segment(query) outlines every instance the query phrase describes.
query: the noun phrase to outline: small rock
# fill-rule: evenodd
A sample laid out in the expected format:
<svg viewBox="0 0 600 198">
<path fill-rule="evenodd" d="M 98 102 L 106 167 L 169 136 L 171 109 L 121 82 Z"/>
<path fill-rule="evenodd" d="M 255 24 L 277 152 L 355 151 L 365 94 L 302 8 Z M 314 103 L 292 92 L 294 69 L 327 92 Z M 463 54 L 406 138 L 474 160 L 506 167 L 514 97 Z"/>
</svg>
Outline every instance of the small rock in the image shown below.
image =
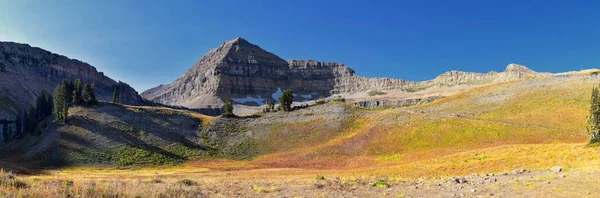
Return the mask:
<svg viewBox="0 0 600 198">
<path fill-rule="evenodd" d="M 471 176 L 476 177 L 479 175 L 477 173 L 473 173 L 472 175 L 471 173 Z"/>
<path fill-rule="evenodd" d="M 472 189 L 471 192 L 473 192 L 473 193 L 477 191 L 476 189 Z"/>
<path fill-rule="evenodd" d="M 557 173 L 562 171 L 562 167 L 558 166 L 555 166 L 551 168 L 550 171 L 553 172 Z"/>
<path fill-rule="evenodd" d="M 508 173 L 507 172 L 503 172 L 502 175 L 508 175 Z"/>
<path fill-rule="evenodd" d="M 457 178 L 454 178 L 454 182 L 457 183 L 467 183 L 467 180 L 465 178 L 461 177 Z"/>
<path fill-rule="evenodd" d="M 562 175 L 559 177 L 565 178 L 566 176 L 567 175 Z"/>
<path fill-rule="evenodd" d="M 520 169 L 516 169 L 512 172 L 515 174 L 522 174 L 523 173 Z"/>
<path fill-rule="evenodd" d="M 494 193 L 490 193 L 489 196 L 495 196 L 495 194 Z"/>
</svg>

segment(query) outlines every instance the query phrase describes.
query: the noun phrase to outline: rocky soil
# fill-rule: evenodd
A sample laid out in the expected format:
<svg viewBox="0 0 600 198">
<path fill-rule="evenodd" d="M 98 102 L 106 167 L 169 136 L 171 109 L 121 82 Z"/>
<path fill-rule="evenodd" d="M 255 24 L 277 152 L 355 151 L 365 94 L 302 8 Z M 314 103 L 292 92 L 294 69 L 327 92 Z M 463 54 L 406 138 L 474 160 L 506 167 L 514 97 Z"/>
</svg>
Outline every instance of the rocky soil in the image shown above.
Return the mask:
<svg viewBox="0 0 600 198">
<path fill-rule="evenodd" d="M 477 174 L 440 179 L 407 180 L 395 177 L 359 177 L 341 178 L 337 177 L 331 178 L 324 174 L 324 179 L 303 180 L 276 182 L 272 179 L 268 180 L 260 179 L 240 181 L 227 181 L 220 185 L 204 184 L 208 189 L 203 192 L 208 196 L 259 197 L 598 197 L 600 188 L 597 184 L 597 178 L 600 174 L 599 172 L 581 171 L 543 171 L 515 170 L 510 172 L 501 173 Z M 227 173 L 233 178 L 237 176 L 235 172 Z"/>
</svg>

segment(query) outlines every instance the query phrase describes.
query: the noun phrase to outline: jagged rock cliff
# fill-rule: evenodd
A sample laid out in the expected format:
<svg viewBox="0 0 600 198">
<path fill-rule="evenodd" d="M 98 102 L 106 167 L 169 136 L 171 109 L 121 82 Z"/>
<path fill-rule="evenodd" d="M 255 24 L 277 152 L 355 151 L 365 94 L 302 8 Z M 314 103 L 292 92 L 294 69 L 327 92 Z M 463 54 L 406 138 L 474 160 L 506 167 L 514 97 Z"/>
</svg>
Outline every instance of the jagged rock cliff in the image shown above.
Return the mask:
<svg viewBox="0 0 600 198">
<path fill-rule="evenodd" d="M 87 83 L 94 83 L 98 100 L 109 100 L 112 94 L 114 86 L 118 86 L 121 91 L 121 99 L 124 104 L 140 104 L 144 101 L 133 88 L 126 84 L 121 82 L 117 82 L 104 75 L 102 72 L 98 72 L 95 67 L 81 61 L 65 57 L 36 47 L 32 47 L 26 44 L 22 44 L 10 42 L 0 42 L 0 119 L 12 119 L 20 109 L 26 108 L 34 102 L 35 97 L 39 94 L 41 90 L 45 90 L 51 93 L 56 85 L 60 83 L 63 79 L 74 79 L 78 78 Z"/>
<path fill-rule="evenodd" d="M 217 48 L 211 50 L 194 65 L 189 71 L 169 85 L 161 85 L 143 92 L 143 97 L 152 101 L 170 105 L 177 105 L 192 108 L 199 108 L 220 107 L 226 98 L 231 97 L 235 103 L 250 105 L 257 105 L 264 104 L 267 98 L 277 100 L 283 89 L 293 89 L 296 101 L 312 100 L 322 96 L 326 97 L 335 94 L 365 91 L 376 88 L 381 89 L 396 89 L 405 87 L 414 84 L 400 79 L 382 78 L 366 78 L 357 76 L 351 68 L 343 64 L 320 62 L 312 60 L 296 60 L 286 61 L 275 55 L 241 38 L 237 38 L 222 44 Z"/>
<path fill-rule="evenodd" d="M 511 63 L 504 72 L 494 72 L 482 73 L 455 71 L 447 72 L 432 80 L 419 82 L 414 82 L 390 78 L 370 78 L 358 76 L 351 68 L 343 64 L 330 62 L 321 62 L 313 60 L 293 60 L 287 61 L 241 38 L 237 38 L 222 44 L 217 48 L 211 50 L 181 77 L 170 84 L 156 87 L 142 92 L 142 97 L 155 102 L 192 108 L 217 108 L 221 107 L 225 99 L 231 97 L 235 103 L 254 106 L 264 104 L 267 99 L 277 100 L 282 90 L 290 88 L 295 92 L 295 101 L 302 101 L 313 100 L 321 96 L 345 95 L 376 90 L 400 90 L 411 92 L 437 86 L 438 87 L 461 85 L 477 85 L 495 82 L 499 82 L 539 75 L 539 74 L 523 66 Z M 373 106 L 373 101 L 366 101 L 367 106 Z"/>
</svg>

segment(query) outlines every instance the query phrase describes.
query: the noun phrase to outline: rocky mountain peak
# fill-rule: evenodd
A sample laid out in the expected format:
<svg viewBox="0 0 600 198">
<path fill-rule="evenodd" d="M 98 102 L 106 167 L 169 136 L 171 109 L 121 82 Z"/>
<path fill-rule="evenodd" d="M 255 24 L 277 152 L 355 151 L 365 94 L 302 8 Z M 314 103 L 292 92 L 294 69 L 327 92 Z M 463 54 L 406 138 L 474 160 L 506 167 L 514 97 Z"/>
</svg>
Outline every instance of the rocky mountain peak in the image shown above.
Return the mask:
<svg viewBox="0 0 600 198">
<path fill-rule="evenodd" d="M 518 64 L 514 63 L 510 63 L 506 68 L 505 72 L 512 72 L 529 73 L 534 73 L 536 72 L 532 70 L 525 66 Z"/>
<path fill-rule="evenodd" d="M 513 80 L 526 77 L 538 76 L 539 74 L 525 66 L 518 64 L 512 63 L 507 66 L 505 70 L 497 81 L 506 81 Z"/>
</svg>

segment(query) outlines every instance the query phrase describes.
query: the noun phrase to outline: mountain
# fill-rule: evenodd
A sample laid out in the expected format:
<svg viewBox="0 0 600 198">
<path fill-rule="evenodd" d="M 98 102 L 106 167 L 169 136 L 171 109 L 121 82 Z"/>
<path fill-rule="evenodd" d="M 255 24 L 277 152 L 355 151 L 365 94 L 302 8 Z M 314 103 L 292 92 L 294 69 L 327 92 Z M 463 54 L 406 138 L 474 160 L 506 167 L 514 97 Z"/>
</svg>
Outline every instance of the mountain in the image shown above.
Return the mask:
<svg viewBox="0 0 600 198">
<path fill-rule="evenodd" d="M 0 42 L 0 119 L 13 119 L 19 110 L 27 108 L 33 103 L 36 96 L 43 90 L 52 93 L 56 85 L 60 83 L 64 79 L 80 79 L 86 83 L 93 83 L 95 88 L 96 94 L 98 99 L 107 101 L 111 98 L 114 87 L 118 86 L 121 92 L 121 99 L 124 104 L 142 104 L 144 100 L 140 97 L 136 91 L 127 84 L 122 82 L 118 82 L 97 71 L 96 68 L 84 62 L 53 53 L 30 45 L 11 42 Z"/>
<path fill-rule="evenodd" d="M 162 85 L 143 92 L 142 97 L 152 101 L 170 105 L 177 105 L 192 108 L 220 107 L 224 99 L 231 97 L 235 103 L 253 105 L 264 104 L 266 98 L 271 98 L 277 100 L 283 89 L 292 89 L 296 95 L 295 100 L 315 99 L 322 95 L 327 96 L 335 94 L 366 90 L 376 87 L 389 88 L 402 88 L 408 83 L 402 80 L 386 78 L 368 78 L 358 77 L 353 70 L 344 64 L 320 62 L 311 60 L 296 60 L 286 61 L 276 55 L 265 50 L 253 44 L 242 38 L 237 38 L 222 44 L 217 48 L 211 50 L 180 78 L 168 85 Z"/>
<path fill-rule="evenodd" d="M 146 99 L 160 103 L 191 108 L 220 108 L 226 98 L 231 97 L 234 103 L 245 105 L 255 106 L 264 104 L 268 98 L 277 101 L 283 89 L 292 89 L 295 94 L 295 101 L 307 101 L 316 99 L 322 96 L 327 97 L 337 95 L 348 96 L 355 101 L 370 101 L 369 97 L 361 97 L 367 94 L 356 94 L 377 90 L 393 90 L 408 93 L 433 87 L 462 85 L 467 84 L 482 84 L 507 81 L 516 79 L 542 75 L 521 65 L 511 63 L 504 72 L 495 72 L 483 73 L 452 71 L 443 74 L 432 80 L 419 82 L 415 82 L 389 78 L 370 78 L 358 76 L 351 68 L 341 63 L 327 62 L 321 62 L 313 60 L 284 60 L 278 56 L 259 47 L 242 38 L 237 38 L 226 42 L 216 48 L 211 50 L 196 63 L 182 76 L 170 84 L 160 86 L 144 91 L 141 95 Z"/>
</svg>

